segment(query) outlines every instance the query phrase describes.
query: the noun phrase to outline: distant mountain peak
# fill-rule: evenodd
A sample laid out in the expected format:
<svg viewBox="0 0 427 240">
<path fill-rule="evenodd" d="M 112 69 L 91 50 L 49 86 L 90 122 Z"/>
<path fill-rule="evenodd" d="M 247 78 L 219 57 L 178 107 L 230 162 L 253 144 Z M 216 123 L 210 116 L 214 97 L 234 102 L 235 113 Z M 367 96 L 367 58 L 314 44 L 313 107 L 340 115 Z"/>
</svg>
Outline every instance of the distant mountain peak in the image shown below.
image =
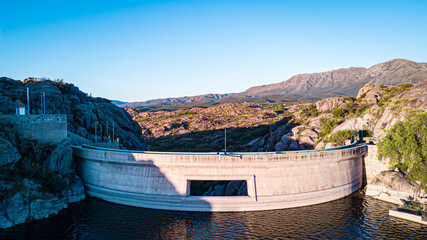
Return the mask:
<svg viewBox="0 0 427 240">
<path fill-rule="evenodd" d="M 419 63 L 404 59 L 394 59 L 383 63 L 380 63 L 368 68 L 358 67 L 341 68 L 339 69 L 316 73 L 306 73 L 293 76 L 287 80 L 282 82 L 251 87 L 244 92 L 232 94 L 209 94 L 190 97 L 158 99 L 151 100 L 143 102 L 128 103 L 120 106 L 134 107 L 149 106 L 167 103 L 170 104 L 179 104 L 201 102 L 214 102 L 220 100 L 224 102 L 228 99 L 233 100 L 237 98 L 253 98 L 269 96 L 285 96 L 292 95 L 295 99 L 295 96 L 329 96 L 332 94 L 347 96 L 356 96 L 357 93 L 365 84 L 370 83 L 376 85 L 382 84 L 387 85 L 397 85 L 403 83 L 410 83 L 415 84 L 427 79 L 427 63 Z"/>
</svg>

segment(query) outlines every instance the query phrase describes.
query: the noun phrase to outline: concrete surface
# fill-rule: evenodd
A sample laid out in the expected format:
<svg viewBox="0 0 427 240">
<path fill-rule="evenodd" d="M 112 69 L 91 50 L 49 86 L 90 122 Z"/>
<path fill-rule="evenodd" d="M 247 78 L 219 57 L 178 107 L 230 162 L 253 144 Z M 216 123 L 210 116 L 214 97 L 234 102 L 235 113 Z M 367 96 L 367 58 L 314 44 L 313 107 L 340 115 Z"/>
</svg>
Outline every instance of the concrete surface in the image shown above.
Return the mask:
<svg viewBox="0 0 427 240">
<path fill-rule="evenodd" d="M 344 197 L 358 190 L 362 186 L 363 172 L 363 158 L 368 148 L 364 145 L 343 148 L 309 151 L 304 151 L 276 153 L 234 153 L 217 155 L 216 153 L 178 153 L 142 152 L 79 146 L 74 147 L 74 155 L 78 162 L 78 171 L 86 187 L 86 191 L 89 196 L 97 197 L 112 202 L 134 206 L 170 210 L 221 212 L 222 211 L 246 211 L 265 210 L 305 206 L 330 201 Z M 247 180 L 248 196 L 217 197 L 189 196 L 190 180 Z"/>
</svg>

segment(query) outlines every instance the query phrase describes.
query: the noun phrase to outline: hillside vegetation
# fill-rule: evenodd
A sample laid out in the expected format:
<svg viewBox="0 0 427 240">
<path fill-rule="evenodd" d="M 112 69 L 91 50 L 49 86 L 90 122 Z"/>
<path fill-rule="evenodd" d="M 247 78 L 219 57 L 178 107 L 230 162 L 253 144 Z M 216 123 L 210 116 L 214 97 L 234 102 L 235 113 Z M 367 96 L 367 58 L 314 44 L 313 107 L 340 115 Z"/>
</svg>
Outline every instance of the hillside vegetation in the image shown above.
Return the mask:
<svg viewBox="0 0 427 240">
<path fill-rule="evenodd" d="M 146 149 L 160 151 L 221 151 L 224 147 L 224 129 L 227 129 L 227 151 L 279 151 L 320 148 L 343 145 L 344 141 L 356 133 L 354 130 L 365 130 L 365 135 L 380 138 L 396 122 L 403 119 L 408 112 L 422 111 L 426 104 L 425 97 L 427 80 L 414 86 L 410 84 L 403 84 L 396 86 L 374 85 L 368 84 L 361 88 L 357 97 L 341 97 L 329 98 L 314 102 L 294 104 L 290 103 L 284 104 L 228 103 L 206 108 L 195 108 L 172 111 L 147 112 L 140 109 L 126 109 L 140 125 L 145 139 Z"/>
</svg>

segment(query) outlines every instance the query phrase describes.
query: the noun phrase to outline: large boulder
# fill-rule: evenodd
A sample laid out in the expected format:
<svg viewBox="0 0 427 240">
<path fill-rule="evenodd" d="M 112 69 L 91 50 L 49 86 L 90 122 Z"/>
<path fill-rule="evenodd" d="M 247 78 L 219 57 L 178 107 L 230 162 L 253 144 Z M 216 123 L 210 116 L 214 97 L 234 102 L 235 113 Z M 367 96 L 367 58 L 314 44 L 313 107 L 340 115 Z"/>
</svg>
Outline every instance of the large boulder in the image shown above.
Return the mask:
<svg viewBox="0 0 427 240">
<path fill-rule="evenodd" d="M 315 149 L 321 149 L 325 148 L 325 143 L 322 141 L 320 141 L 315 147 Z"/>
<path fill-rule="evenodd" d="M 237 195 L 237 193 L 240 187 L 241 183 L 241 181 L 230 181 L 227 185 L 225 192 L 225 196 L 233 196 Z"/>
<path fill-rule="evenodd" d="M 297 141 L 295 141 L 291 142 L 291 144 L 289 145 L 289 149 L 292 150 L 299 150 L 300 148 L 300 147 Z"/>
<path fill-rule="evenodd" d="M 3 166 L 8 165 L 13 166 L 21 157 L 21 156 L 18 151 L 9 141 L 5 139 L 0 137 L 0 167 Z"/>
<path fill-rule="evenodd" d="M 304 149 L 307 149 L 314 148 L 314 145 L 315 141 L 309 136 L 304 136 L 300 138 L 298 142 L 299 142 L 299 144 L 304 146 Z"/>
<path fill-rule="evenodd" d="M 44 163 L 45 167 L 52 170 L 64 175 L 73 172 L 72 165 L 73 159 L 73 155 L 72 157 L 73 152 L 71 146 L 72 142 L 70 138 L 65 138 L 67 139 L 62 140 L 52 152 Z"/>
<path fill-rule="evenodd" d="M 3 202 L 5 207 L 5 215 L 9 220 L 9 221 L 15 225 L 18 224 L 26 222 L 27 218 L 28 218 L 30 209 L 29 210 L 28 203 L 28 196 L 20 192 L 16 193 L 16 194 L 9 198 L 4 200 Z"/>
<path fill-rule="evenodd" d="M 243 182 L 239 189 L 237 193 L 237 196 L 246 196 L 248 195 L 247 188 L 247 183 L 248 182 L 244 181 Z"/>
<path fill-rule="evenodd" d="M 301 132 L 301 136 L 309 137 L 313 138 L 317 138 L 318 136 L 317 131 L 313 129 L 305 129 L 305 130 Z"/>
<path fill-rule="evenodd" d="M 224 196 L 227 185 L 225 184 L 219 184 L 221 185 L 217 185 L 214 187 L 214 191 L 211 192 L 210 196 Z"/>
<path fill-rule="evenodd" d="M 414 183 L 407 178 L 405 176 L 402 172 L 400 172 L 389 170 L 391 171 L 384 171 L 380 173 L 374 178 L 370 184 L 388 188 L 388 189 L 396 191 L 405 192 L 413 194 L 420 192 L 420 187 L 418 184 Z"/>
<path fill-rule="evenodd" d="M 329 98 L 316 102 L 316 107 L 319 112 L 332 112 L 334 109 L 342 107 L 344 105 L 345 101 L 343 98 Z"/>
<path fill-rule="evenodd" d="M 411 182 L 403 173 L 395 171 L 390 170 L 381 172 L 367 185 L 366 191 L 366 195 L 371 196 L 374 198 L 385 201 L 397 204 L 401 204 L 403 199 L 407 200 L 412 199 L 416 199 L 423 196 L 425 194 L 418 184 Z"/>
<path fill-rule="evenodd" d="M 32 220 L 37 220 L 45 218 L 52 216 L 57 215 L 59 211 L 65 208 L 67 208 L 68 204 L 63 201 L 62 201 L 56 197 L 48 199 L 37 199 L 31 202 L 30 205 L 30 211 L 29 218 Z"/>
<path fill-rule="evenodd" d="M 383 100 L 383 95 L 385 90 L 388 90 L 393 88 L 393 86 L 387 86 L 373 85 L 368 83 L 363 87 L 360 89 L 357 95 L 357 98 L 364 100 L 362 101 L 369 104 L 374 103 L 378 103 L 382 98 Z"/>
<path fill-rule="evenodd" d="M 374 123 L 374 118 L 371 114 L 366 114 L 362 117 L 356 117 L 348 119 L 346 119 L 346 121 L 342 123 L 333 130 L 332 133 L 343 130 L 362 130 L 374 128 L 375 122 Z"/>
<path fill-rule="evenodd" d="M 293 133 L 289 133 L 282 135 L 279 142 L 276 143 L 275 148 L 276 151 L 284 151 L 289 149 L 289 145 L 294 141 L 295 141 L 292 136 L 293 136 Z"/>
<path fill-rule="evenodd" d="M 83 184 L 80 178 L 76 175 L 70 181 L 69 188 L 66 189 L 61 192 L 61 200 L 62 200 L 67 203 L 72 203 L 80 201 L 85 199 L 84 185 Z"/>
<path fill-rule="evenodd" d="M 275 146 L 275 150 L 278 151 L 283 151 L 287 149 L 286 145 L 284 145 L 280 140 Z"/>
<path fill-rule="evenodd" d="M 291 130 L 293 134 L 294 137 L 295 135 L 295 137 L 299 135 L 302 132 L 307 129 L 310 129 L 311 127 L 312 126 L 304 125 L 300 125 L 298 126 L 291 129 L 293 130 Z"/>
</svg>

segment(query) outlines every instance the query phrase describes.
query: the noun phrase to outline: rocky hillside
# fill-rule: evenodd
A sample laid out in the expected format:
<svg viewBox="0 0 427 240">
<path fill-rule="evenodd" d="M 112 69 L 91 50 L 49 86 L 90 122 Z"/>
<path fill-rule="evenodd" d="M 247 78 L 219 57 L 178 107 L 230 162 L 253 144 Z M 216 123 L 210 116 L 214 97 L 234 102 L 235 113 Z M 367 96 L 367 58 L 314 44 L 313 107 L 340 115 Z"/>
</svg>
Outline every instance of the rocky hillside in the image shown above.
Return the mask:
<svg viewBox="0 0 427 240">
<path fill-rule="evenodd" d="M 291 77 L 289 80 L 274 84 L 265 85 L 251 88 L 242 93 L 242 95 L 255 96 L 282 94 L 292 94 L 305 95 L 318 94 L 328 92 L 334 92 L 344 96 L 355 96 L 360 88 L 369 83 L 376 85 L 382 84 L 387 85 L 398 85 L 404 83 L 418 83 L 427 78 L 427 63 L 418 63 L 401 59 L 396 59 L 387 62 L 375 65 L 369 68 L 348 68 L 319 73 L 306 74 L 302 74 Z"/>
<path fill-rule="evenodd" d="M 15 225 L 56 215 L 70 203 L 85 199 L 84 187 L 80 179 L 76 174 L 71 145 L 82 141 L 87 142 L 94 140 L 95 123 L 98 122 L 98 141 L 107 141 L 112 134 L 112 124 L 115 126 L 115 138 L 119 138 L 121 146 L 133 149 L 142 149 L 142 140 L 141 129 L 138 125 L 125 110 L 112 104 L 109 100 L 98 98 L 93 98 L 82 92 L 74 85 L 57 81 L 30 78 L 23 81 L 18 81 L 3 77 L 0 81 L 0 115 L 14 115 L 17 107 L 27 106 L 27 87 L 30 92 L 30 114 L 42 114 L 41 94 L 46 94 L 45 102 L 46 114 L 66 114 L 68 123 L 68 137 L 55 144 L 48 142 L 40 142 L 35 139 L 28 139 L 18 133 L 14 119 L 3 116 L 0 124 L 0 228 L 7 228 Z M 107 132 L 107 123 L 110 127 Z"/>
<path fill-rule="evenodd" d="M 418 63 L 401 59 L 396 59 L 387 62 L 378 64 L 368 68 L 354 67 L 319 73 L 300 74 L 292 77 L 285 81 L 278 83 L 252 87 L 245 91 L 240 93 L 226 94 L 212 94 L 189 97 L 158 99 L 142 102 L 127 103 L 119 106 L 132 108 L 152 106 L 167 105 L 178 105 L 201 102 L 235 102 L 239 99 L 243 99 L 250 102 L 264 100 L 263 102 L 287 102 L 310 98 L 313 100 L 318 100 L 327 97 L 334 97 L 339 95 L 346 96 L 356 96 L 360 88 L 369 83 L 376 85 L 382 84 L 387 85 L 398 85 L 404 83 L 409 83 L 416 84 L 427 78 L 427 63 Z"/>
<path fill-rule="evenodd" d="M 365 130 L 366 134 L 380 139 L 390 127 L 398 120 L 402 120 L 408 112 L 422 111 L 427 103 L 426 86 L 427 80 L 417 84 L 402 84 L 398 86 L 374 85 L 368 84 L 361 88 L 357 97 L 342 97 L 328 98 L 314 103 L 294 104 L 272 104 L 268 105 L 249 103 L 230 103 L 204 109 L 196 108 L 166 112 L 144 112 L 137 109 L 126 109 L 140 125 L 149 150 L 164 151 L 221 151 L 224 147 L 224 129 L 227 129 L 227 151 L 279 151 L 321 148 L 343 145 L 345 140 L 356 134 L 355 130 Z"/>
<path fill-rule="evenodd" d="M 37 140 L 27 139 L 17 133 L 13 123 L 4 121 L 0 121 L 0 128 L 0 228 L 7 228 L 18 224 L 45 218 L 56 215 L 62 209 L 67 208 L 68 204 L 83 200 L 85 197 L 83 184 L 75 172 L 71 146 L 71 139 L 67 138 L 55 145 L 48 143 L 39 143 Z"/>
<path fill-rule="evenodd" d="M 37 79 L 29 78 L 23 81 L 19 81 L 4 77 L 0 78 L 0 114 L 15 114 L 15 109 L 19 106 L 26 106 L 27 87 L 30 91 L 30 104 L 31 114 L 41 114 L 41 95 L 45 92 L 46 100 L 46 114 L 67 114 L 68 124 L 68 131 L 93 142 L 95 133 L 95 123 L 98 122 L 98 137 L 101 136 L 103 140 L 107 140 L 108 136 L 112 137 L 112 126 L 114 122 L 115 129 L 114 138 L 119 138 L 120 143 L 125 147 L 131 149 L 140 149 L 142 145 L 141 129 L 137 123 L 133 121 L 130 115 L 123 109 L 113 104 L 109 100 L 101 98 L 94 98 L 81 91 L 75 85 L 58 81 L 52 81 L 44 79 Z M 107 123 L 110 127 L 107 133 Z"/>
<path fill-rule="evenodd" d="M 227 149 L 230 151 L 249 151 L 248 145 L 254 138 L 258 138 L 273 130 L 276 123 L 286 121 L 285 117 L 280 109 L 274 109 L 274 107 L 251 103 L 228 103 L 217 106 L 208 108 L 193 108 L 186 110 L 180 110 L 169 112 L 162 111 L 154 112 L 144 112 L 137 109 L 126 109 L 140 125 L 145 138 L 145 142 L 149 150 L 164 151 L 221 151 L 224 147 L 224 139 L 225 133 L 224 129 L 227 129 Z"/>
<path fill-rule="evenodd" d="M 262 151 L 273 150 L 277 151 L 316 148 L 325 148 L 343 145 L 345 140 L 356 134 L 355 130 L 364 130 L 366 135 L 380 140 L 390 128 L 398 121 L 402 121 L 408 113 L 421 112 L 426 111 L 427 97 L 427 79 L 413 86 L 412 84 L 402 84 L 398 86 L 373 85 L 367 84 L 359 91 L 358 98 L 346 97 L 329 98 L 301 107 L 296 111 L 292 113 L 291 119 L 296 126 L 293 127 L 288 124 L 280 127 L 275 131 L 268 134 L 255 144 L 254 151 Z"/>
</svg>

